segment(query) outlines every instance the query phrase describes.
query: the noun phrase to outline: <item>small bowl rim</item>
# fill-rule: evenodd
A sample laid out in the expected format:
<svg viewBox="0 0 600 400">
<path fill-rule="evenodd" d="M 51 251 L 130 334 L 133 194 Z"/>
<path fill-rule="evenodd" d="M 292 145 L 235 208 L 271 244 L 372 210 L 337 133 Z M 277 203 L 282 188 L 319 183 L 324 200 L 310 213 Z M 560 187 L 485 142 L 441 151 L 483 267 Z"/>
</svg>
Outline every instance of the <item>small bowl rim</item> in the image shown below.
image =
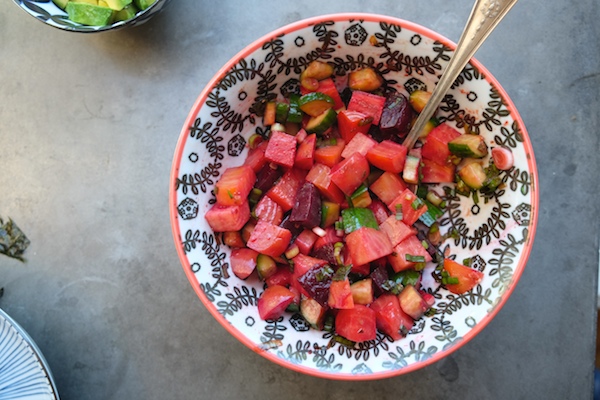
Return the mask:
<svg viewBox="0 0 600 400">
<path fill-rule="evenodd" d="M 119 21 L 112 24 L 100 27 L 90 26 L 97 29 L 88 29 L 84 30 L 77 27 L 69 27 L 51 24 L 38 18 L 23 7 L 22 2 L 27 0 L 19 1 L 21 0 L 13 0 L 13 3 L 19 7 L 23 12 L 46 25 L 61 31 L 85 34 L 89 34 L 105 32 L 116 30 L 123 28 L 136 23 L 141 18 L 147 14 L 151 14 L 158 4 L 162 2 L 166 3 L 171 0 L 158 0 L 149 7 L 142 11 L 137 15 L 135 17 L 125 21 Z M 86 26 L 80 24 L 81 27 Z"/>
<path fill-rule="evenodd" d="M 207 83 L 196 99 L 186 118 L 177 142 L 170 175 L 169 204 L 172 233 L 179 260 L 192 287 L 206 308 L 219 323 L 224 328 L 239 341 L 255 352 L 275 363 L 289 369 L 311 376 L 333 380 L 356 381 L 379 380 L 407 374 L 438 362 L 459 349 L 480 333 L 500 311 L 511 296 L 521 277 L 529 258 L 532 249 L 538 222 L 539 198 L 539 183 L 537 167 L 531 141 L 523 121 L 515 105 L 497 79 L 474 57 L 468 62 L 484 74 L 487 81 L 497 89 L 515 121 L 519 124 L 524 138 L 523 145 L 530 156 L 527 161 L 532 178 L 531 199 L 531 221 L 527 240 L 523 247 L 522 254 L 515 269 L 510 287 L 503 293 L 501 301 L 454 345 L 437 353 L 425 360 L 414 363 L 400 369 L 366 374 L 337 373 L 329 371 L 324 371 L 288 362 L 265 350 L 251 340 L 223 317 L 201 289 L 181 245 L 177 206 L 177 194 L 175 184 L 188 136 L 187 132 L 208 96 L 215 86 L 238 62 L 260 48 L 266 41 L 284 34 L 290 33 L 322 21 L 346 21 L 351 19 L 396 24 L 438 41 L 452 49 L 456 47 L 455 43 L 439 33 L 414 22 L 392 16 L 374 13 L 345 12 L 319 15 L 303 19 L 280 27 L 262 36 L 245 47 L 226 62 Z"/>
</svg>

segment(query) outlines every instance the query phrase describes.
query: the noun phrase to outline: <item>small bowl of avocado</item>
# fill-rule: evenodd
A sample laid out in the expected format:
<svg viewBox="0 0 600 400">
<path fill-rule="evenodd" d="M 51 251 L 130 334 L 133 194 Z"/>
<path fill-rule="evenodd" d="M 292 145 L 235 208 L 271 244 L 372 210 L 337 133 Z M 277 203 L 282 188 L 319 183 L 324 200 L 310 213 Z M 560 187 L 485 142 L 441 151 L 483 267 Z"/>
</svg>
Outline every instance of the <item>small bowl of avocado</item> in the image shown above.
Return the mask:
<svg viewBox="0 0 600 400">
<path fill-rule="evenodd" d="M 129 26 L 139 25 L 145 22 L 162 10 L 170 0 L 12 0 L 23 10 L 37 19 L 53 27 L 67 31 L 87 33 L 98 32 L 113 30 Z"/>
</svg>

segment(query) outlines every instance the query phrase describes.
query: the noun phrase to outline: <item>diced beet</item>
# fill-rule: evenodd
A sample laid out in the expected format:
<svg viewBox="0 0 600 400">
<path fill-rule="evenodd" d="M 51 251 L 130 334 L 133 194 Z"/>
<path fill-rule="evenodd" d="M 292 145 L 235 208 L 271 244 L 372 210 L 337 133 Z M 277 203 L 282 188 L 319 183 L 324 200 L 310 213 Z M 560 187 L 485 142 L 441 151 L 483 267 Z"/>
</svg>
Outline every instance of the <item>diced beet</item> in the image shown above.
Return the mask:
<svg viewBox="0 0 600 400">
<path fill-rule="evenodd" d="M 357 90 L 352 92 L 352 96 L 348 105 L 347 109 L 351 111 L 357 111 L 362 113 L 369 117 L 373 117 L 373 125 L 379 125 L 384 105 L 386 101 L 385 97 Z"/>
<path fill-rule="evenodd" d="M 256 177 L 255 173 L 251 167 L 246 165 L 244 165 L 237 167 L 230 167 L 225 170 L 215 186 L 216 204 L 226 206 L 240 205 L 247 201 L 248 195 L 255 183 Z"/>
<path fill-rule="evenodd" d="M 368 136 L 364 134 L 359 132 L 348 142 L 341 154 L 342 158 L 346 158 L 350 157 L 353 153 L 358 152 L 365 156 L 366 156 L 370 149 L 371 149 L 377 145 L 377 142 Z"/>
<path fill-rule="evenodd" d="M 368 227 L 362 227 L 346 235 L 346 243 L 352 260 L 359 265 L 363 265 L 390 254 L 392 253 L 393 249 L 388 237 L 384 232 Z"/>
<path fill-rule="evenodd" d="M 384 134 L 395 135 L 401 138 L 405 137 L 410 129 L 410 127 L 413 117 L 414 112 L 407 99 L 402 93 L 391 93 L 386 96 L 386 98 L 379 125 L 380 129 Z"/>
<path fill-rule="evenodd" d="M 305 229 L 297 236 L 294 243 L 298 246 L 299 250 L 302 254 L 309 255 L 312 250 L 314 244 L 318 237 L 313 231 L 309 229 Z"/>
<path fill-rule="evenodd" d="M 354 307 L 354 301 L 352 295 L 348 278 L 343 279 L 345 280 L 335 280 L 331 282 L 329 290 L 328 303 L 327 301 L 329 307 L 337 309 L 349 309 Z"/>
<path fill-rule="evenodd" d="M 341 137 L 348 143 L 354 136 L 359 133 L 367 134 L 372 124 L 372 120 L 373 118 L 362 113 L 355 111 L 344 110 L 338 113 L 338 127 Z"/>
<path fill-rule="evenodd" d="M 321 246 L 317 248 L 313 248 L 311 254 L 313 257 L 325 260 L 329 263 L 333 264 L 337 264 L 334 254 L 335 249 L 333 244 L 329 243 Z"/>
<path fill-rule="evenodd" d="M 275 257 L 279 257 L 287 248 L 291 240 L 292 235 L 290 231 L 268 222 L 262 221 L 259 220 L 251 234 L 247 244 L 248 247 L 260 253 Z"/>
<path fill-rule="evenodd" d="M 324 265 L 317 268 L 312 268 L 303 275 L 298 278 L 298 281 L 303 289 L 307 292 L 309 296 L 323 306 L 326 306 L 329 295 L 329 290 L 332 280 L 332 275 L 333 271 L 330 266 Z"/>
<path fill-rule="evenodd" d="M 358 304 L 356 304 L 354 308 L 339 310 L 336 316 L 335 322 L 336 332 L 347 339 L 356 342 L 361 342 L 371 340 L 375 340 L 377 332 L 376 327 L 376 313 L 368 307 Z"/>
<path fill-rule="evenodd" d="M 267 196 L 263 196 L 256 205 L 254 209 L 254 214 L 258 220 L 261 220 L 269 222 L 273 224 L 278 225 L 282 222 L 283 216 L 283 209 L 273 200 Z"/>
<path fill-rule="evenodd" d="M 267 288 L 261 295 L 257 305 L 260 318 L 264 320 L 276 319 L 282 315 L 287 307 L 294 301 L 294 294 L 288 289 L 282 286 L 276 285 Z"/>
<path fill-rule="evenodd" d="M 366 157 L 359 153 L 353 153 L 350 157 L 345 159 L 333 167 L 330 174 L 331 178 L 331 181 L 347 195 L 351 196 L 356 189 L 367 179 L 370 171 L 370 167 L 366 158 Z"/>
<path fill-rule="evenodd" d="M 248 248 L 237 248 L 232 250 L 230 257 L 230 264 L 233 272 L 237 277 L 241 279 L 245 279 L 252 274 L 252 272 L 256 269 L 258 252 Z"/>
<path fill-rule="evenodd" d="M 264 193 L 270 189 L 278 179 L 282 176 L 283 172 L 279 166 L 273 164 L 267 163 L 257 172 L 256 177 L 256 182 L 254 187 Z"/>
<path fill-rule="evenodd" d="M 306 171 L 301 170 L 294 168 L 287 171 L 277 182 L 273 187 L 268 190 L 267 195 L 279 204 L 286 212 L 292 209 L 294 204 L 297 192 L 304 182 L 306 175 Z"/>
<path fill-rule="evenodd" d="M 321 215 L 322 211 L 321 204 L 321 198 L 318 190 L 311 182 L 305 182 L 300 188 L 297 193 L 295 203 L 290 216 L 290 222 L 299 224 L 305 228 L 310 229 L 320 225 L 321 220 Z"/>
<path fill-rule="evenodd" d="M 380 229 L 387 234 L 389 239 L 393 246 L 395 246 L 410 236 L 416 234 L 416 229 L 413 228 L 407 225 L 402 221 L 397 219 L 395 215 L 391 215 L 380 225 Z"/>
<path fill-rule="evenodd" d="M 370 277 L 372 280 L 375 293 L 378 296 L 385 292 L 384 286 L 389 281 L 389 275 L 386 266 L 379 266 L 371 272 Z"/>
<path fill-rule="evenodd" d="M 382 224 L 386 220 L 390 214 L 389 210 L 386 204 L 384 204 L 381 200 L 377 199 L 373 199 L 371 203 L 368 207 L 373 213 L 376 219 L 378 224 Z"/>
</svg>

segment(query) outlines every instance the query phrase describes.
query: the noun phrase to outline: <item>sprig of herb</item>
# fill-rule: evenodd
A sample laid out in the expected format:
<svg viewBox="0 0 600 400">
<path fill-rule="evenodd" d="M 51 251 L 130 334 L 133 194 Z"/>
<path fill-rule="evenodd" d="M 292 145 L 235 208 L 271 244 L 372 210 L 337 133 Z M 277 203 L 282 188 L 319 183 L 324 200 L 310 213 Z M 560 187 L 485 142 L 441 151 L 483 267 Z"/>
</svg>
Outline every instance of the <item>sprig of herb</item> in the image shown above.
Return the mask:
<svg viewBox="0 0 600 400">
<path fill-rule="evenodd" d="M 25 260 L 23 256 L 27 248 L 30 244 L 30 241 L 18 226 L 10 218 L 6 223 L 0 217 L 0 254 L 3 254 L 7 256 L 24 262 Z"/>
</svg>

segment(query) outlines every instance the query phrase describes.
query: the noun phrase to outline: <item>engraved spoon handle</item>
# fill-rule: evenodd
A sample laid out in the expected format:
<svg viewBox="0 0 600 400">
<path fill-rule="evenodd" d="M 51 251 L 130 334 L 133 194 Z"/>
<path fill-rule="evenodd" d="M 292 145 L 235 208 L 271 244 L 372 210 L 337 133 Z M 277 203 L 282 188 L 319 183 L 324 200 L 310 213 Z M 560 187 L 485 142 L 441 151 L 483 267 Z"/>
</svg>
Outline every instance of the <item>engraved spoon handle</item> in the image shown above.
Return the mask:
<svg viewBox="0 0 600 400">
<path fill-rule="evenodd" d="M 420 134 L 453 83 L 471 58 L 484 41 L 517 1 L 518 0 L 476 0 L 468 20 L 454 52 L 446 68 L 432 93 L 431 97 L 415 122 L 403 143 L 410 150 L 414 145 Z"/>
</svg>

